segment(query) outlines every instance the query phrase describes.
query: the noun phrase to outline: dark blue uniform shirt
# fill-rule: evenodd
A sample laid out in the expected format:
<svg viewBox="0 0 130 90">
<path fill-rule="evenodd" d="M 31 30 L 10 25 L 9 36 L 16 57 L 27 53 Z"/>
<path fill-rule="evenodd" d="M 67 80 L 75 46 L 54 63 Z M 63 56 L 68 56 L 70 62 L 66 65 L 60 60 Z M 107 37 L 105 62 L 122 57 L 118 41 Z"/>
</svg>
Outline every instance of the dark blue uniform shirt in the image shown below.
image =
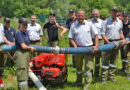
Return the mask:
<svg viewBox="0 0 130 90">
<path fill-rule="evenodd" d="M 70 18 L 68 19 L 67 19 L 65 27 L 69 29 L 70 29 L 72 23 L 74 23 L 77 19 L 76 17 L 74 20 Z"/>
<path fill-rule="evenodd" d="M 17 49 L 22 49 L 20 44 L 22 43 L 26 43 L 24 44 L 28 45 L 30 44 L 29 36 L 28 38 L 28 32 L 27 31 L 23 32 L 19 31 L 17 32 L 16 33 L 15 40 L 15 44 Z"/>
<path fill-rule="evenodd" d="M 126 25 L 123 21 L 123 29 L 122 30 L 125 37 L 125 38 L 129 36 L 128 35 L 130 32 L 130 20 Z"/>
<path fill-rule="evenodd" d="M 10 30 L 8 30 L 4 25 L 4 29 L 5 37 L 6 37 L 8 41 L 13 42 L 14 42 L 16 32 L 14 28 L 10 27 Z"/>
</svg>

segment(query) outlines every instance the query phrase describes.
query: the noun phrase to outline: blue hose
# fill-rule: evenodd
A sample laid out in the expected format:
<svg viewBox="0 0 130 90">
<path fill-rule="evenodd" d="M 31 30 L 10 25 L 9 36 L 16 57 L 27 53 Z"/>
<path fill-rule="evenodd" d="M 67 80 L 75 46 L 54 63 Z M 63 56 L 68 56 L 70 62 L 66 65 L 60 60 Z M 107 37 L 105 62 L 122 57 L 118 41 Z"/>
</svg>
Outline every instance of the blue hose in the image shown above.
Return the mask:
<svg viewBox="0 0 130 90">
<path fill-rule="evenodd" d="M 78 48 L 70 47 L 71 48 L 66 47 L 64 48 L 59 48 L 59 52 L 61 53 L 68 54 L 78 54 L 85 53 L 89 53 L 93 51 L 93 48 L 89 47 L 76 47 Z M 40 46 L 34 45 L 30 45 L 30 46 L 35 48 L 37 52 L 44 52 L 49 53 L 53 53 L 53 49 L 54 50 L 56 49 L 53 47 Z M 105 44 L 107 45 L 102 45 L 98 47 L 98 52 L 112 50 L 114 48 L 114 44 Z M 2 47 L 2 51 L 11 52 L 15 52 L 16 50 L 16 46 L 14 45 L 9 45 L 11 46 L 7 45 L 3 45 Z"/>
<path fill-rule="evenodd" d="M 90 53 L 94 50 L 93 49 L 92 47 L 79 47 L 75 48 L 71 47 L 69 48 L 65 48 L 65 54 L 69 54 L 69 53 L 73 54 L 77 54 Z M 101 45 L 98 47 L 98 51 L 96 52 L 107 51 L 112 50 L 114 48 L 114 44 L 104 44 L 106 45 Z"/>
<path fill-rule="evenodd" d="M 76 47 L 78 48 L 71 47 L 67 48 L 69 47 L 60 48 L 50 47 L 44 46 L 30 45 L 30 46 L 35 48 L 37 52 L 40 52 L 53 53 L 56 51 L 58 51 L 58 53 L 71 54 L 77 54 L 90 53 L 94 50 L 93 49 L 92 47 Z M 109 44 L 101 45 L 98 47 L 98 51 L 96 52 L 107 51 L 114 49 L 115 47 L 120 45 L 120 42 L 116 42 L 115 44 L 113 43 Z M 14 45 L 9 46 L 7 45 L 3 45 L 2 47 L 2 51 L 11 52 L 17 51 L 16 50 L 16 46 Z M 128 42 L 130 39 L 129 37 L 126 41 Z"/>
</svg>

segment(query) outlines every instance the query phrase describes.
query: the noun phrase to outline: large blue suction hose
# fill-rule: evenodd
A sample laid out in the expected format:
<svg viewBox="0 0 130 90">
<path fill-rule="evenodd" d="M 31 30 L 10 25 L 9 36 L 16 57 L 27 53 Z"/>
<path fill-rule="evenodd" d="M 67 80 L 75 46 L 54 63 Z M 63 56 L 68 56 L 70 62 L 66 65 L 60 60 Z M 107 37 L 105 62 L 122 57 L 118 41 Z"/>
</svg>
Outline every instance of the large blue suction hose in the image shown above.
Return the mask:
<svg viewBox="0 0 130 90">
<path fill-rule="evenodd" d="M 30 46 L 35 48 L 37 52 L 53 53 L 57 53 L 72 54 L 78 54 L 89 53 L 93 51 L 93 48 L 91 47 L 76 47 L 78 48 L 70 47 L 63 47 L 65 48 L 54 47 L 40 46 L 34 45 L 30 45 Z M 98 47 L 98 52 L 104 51 L 108 51 L 114 49 L 114 48 L 118 48 L 120 46 L 121 42 L 122 41 L 117 41 L 109 44 L 101 45 Z M 11 52 L 15 52 L 16 50 L 16 46 L 14 45 L 9 45 L 11 46 L 7 45 L 3 45 L 2 47 L 2 51 Z M 130 38 L 128 38 L 127 37 L 126 42 L 130 41 Z"/>
</svg>

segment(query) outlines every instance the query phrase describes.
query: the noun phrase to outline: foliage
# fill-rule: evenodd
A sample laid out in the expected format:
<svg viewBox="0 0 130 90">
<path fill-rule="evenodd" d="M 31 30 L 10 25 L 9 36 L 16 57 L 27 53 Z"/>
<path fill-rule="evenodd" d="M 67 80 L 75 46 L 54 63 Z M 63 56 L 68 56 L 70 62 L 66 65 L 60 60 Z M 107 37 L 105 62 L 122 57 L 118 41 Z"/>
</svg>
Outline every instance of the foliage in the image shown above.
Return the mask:
<svg viewBox="0 0 130 90">
<path fill-rule="evenodd" d="M 129 0 L 1 0 L 0 5 L 0 11 L 2 12 L 3 16 L 14 17 L 19 17 L 23 16 L 25 17 L 29 17 L 33 14 L 40 15 L 38 14 L 42 14 L 49 15 L 47 14 L 51 11 L 55 12 L 57 17 L 60 18 L 64 18 L 68 16 L 68 11 L 71 7 L 72 8 L 76 11 L 78 11 L 78 9 L 84 9 L 86 11 L 86 15 L 88 19 L 89 17 L 90 19 L 92 10 L 96 8 L 99 9 L 104 16 L 107 17 L 109 16 L 109 11 L 112 6 L 117 6 L 121 12 L 124 11 L 128 11 L 130 14 L 130 4 Z"/>
</svg>

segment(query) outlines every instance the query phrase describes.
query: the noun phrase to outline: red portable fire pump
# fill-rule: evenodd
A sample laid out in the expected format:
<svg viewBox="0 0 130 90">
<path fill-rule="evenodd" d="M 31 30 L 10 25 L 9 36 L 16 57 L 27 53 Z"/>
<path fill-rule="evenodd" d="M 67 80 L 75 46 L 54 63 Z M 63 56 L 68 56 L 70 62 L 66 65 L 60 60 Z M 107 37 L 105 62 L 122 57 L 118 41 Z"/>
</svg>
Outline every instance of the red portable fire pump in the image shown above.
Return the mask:
<svg viewBox="0 0 130 90">
<path fill-rule="evenodd" d="M 66 58 L 65 54 L 57 54 L 46 53 L 36 56 L 30 60 L 30 67 L 31 69 L 40 80 L 45 84 L 62 84 L 62 86 L 64 82 L 67 81 L 67 66 L 65 62 Z M 29 81 L 30 83 L 30 80 Z"/>
</svg>

